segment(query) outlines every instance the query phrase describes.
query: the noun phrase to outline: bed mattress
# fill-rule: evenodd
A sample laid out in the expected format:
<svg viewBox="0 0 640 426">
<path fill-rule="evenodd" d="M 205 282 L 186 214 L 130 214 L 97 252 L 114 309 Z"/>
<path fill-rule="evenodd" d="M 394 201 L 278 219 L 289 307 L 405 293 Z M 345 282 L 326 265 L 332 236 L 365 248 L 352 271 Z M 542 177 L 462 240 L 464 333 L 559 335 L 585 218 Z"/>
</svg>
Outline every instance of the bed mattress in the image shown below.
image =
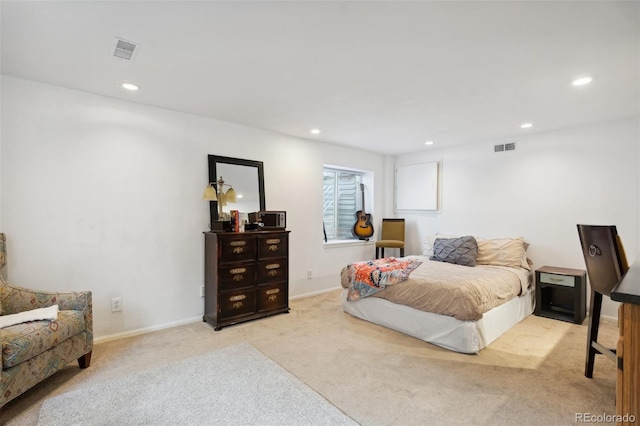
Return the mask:
<svg viewBox="0 0 640 426">
<path fill-rule="evenodd" d="M 487 346 L 519 322 L 531 314 L 534 309 L 535 301 L 533 288 L 529 288 L 527 292 L 504 303 L 484 313 L 481 319 L 474 321 L 460 320 L 453 317 L 420 310 L 403 305 L 397 304 L 385 299 L 374 297 L 370 297 L 355 301 L 346 301 L 348 290 L 344 289 L 342 293 L 342 304 L 344 312 L 354 316 L 406 334 L 447 349 L 463 353 L 476 353 Z"/>
<path fill-rule="evenodd" d="M 531 272 L 522 268 L 514 268 L 501 266 L 481 265 L 471 267 L 429 260 L 426 256 L 409 256 L 405 259 L 414 259 L 420 261 L 420 265 L 411 272 L 408 279 L 391 285 L 386 285 L 385 289 L 367 297 L 382 298 L 399 305 L 405 305 L 420 310 L 450 316 L 460 320 L 476 321 L 482 318 L 484 313 L 518 296 L 526 293 L 532 282 Z M 341 285 L 347 289 L 355 279 L 351 268 L 344 267 L 341 274 Z"/>
</svg>

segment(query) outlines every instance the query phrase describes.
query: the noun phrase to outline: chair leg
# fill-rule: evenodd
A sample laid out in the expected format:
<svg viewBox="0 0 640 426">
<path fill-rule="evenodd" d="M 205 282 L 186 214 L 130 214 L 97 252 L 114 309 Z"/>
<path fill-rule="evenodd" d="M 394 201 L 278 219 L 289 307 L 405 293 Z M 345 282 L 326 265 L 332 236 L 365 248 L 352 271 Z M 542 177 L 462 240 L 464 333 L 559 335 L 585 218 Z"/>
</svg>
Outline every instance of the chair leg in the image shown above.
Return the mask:
<svg viewBox="0 0 640 426">
<path fill-rule="evenodd" d="M 404 248 L 400 248 L 400 257 L 404 257 Z"/>
<path fill-rule="evenodd" d="M 596 353 L 599 353 L 593 345 L 597 340 L 599 328 L 602 300 L 602 294 L 591 290 L 590 313 L 588 331 L 587 352 L 585 364 L 585 376 L 592 379 L 593 375 L 595 357 Z"/>
<path fill-rule="evenodd" d="M 375 259 L 378 259 L 379 257 L 379 247 L 376 247 L 375 250 Z"/>
<path fill-rule="evenodd" d="M 381 258 L 384 258 L 385 256 L 384 252 L 385 248 L 383 247 L 381 247 Z"/>
<path fill-rule="evenodd" d="M 90 352 L 78 358 L 78 361 L 79 367 L 83 369 L 89 367 L 90 365 L 91 358 L 92 352 Z"/>
</svg>

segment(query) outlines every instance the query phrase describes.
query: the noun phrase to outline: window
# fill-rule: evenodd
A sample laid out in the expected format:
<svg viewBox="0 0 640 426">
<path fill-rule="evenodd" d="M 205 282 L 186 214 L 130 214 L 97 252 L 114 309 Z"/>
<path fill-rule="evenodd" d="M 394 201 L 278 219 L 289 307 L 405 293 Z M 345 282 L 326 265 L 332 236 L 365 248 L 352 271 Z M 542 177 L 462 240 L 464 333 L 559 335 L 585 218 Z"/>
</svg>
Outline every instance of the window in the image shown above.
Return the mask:
<svg viewBox="0 0 640 426">
<path fill-rule="evenodd" d="M 356 239 L 351 232 L 356 221 L 355 213 L 362 208 L 361 204 L 362 200 L 360 189 L 360 183 L 366 183 L 368 172 L 364 172 L 342 169 L 333 167 L 325 166 L 323 178 L 323 217 L 324 229 L 327 240 L 352 240 Z"/>
</svg>

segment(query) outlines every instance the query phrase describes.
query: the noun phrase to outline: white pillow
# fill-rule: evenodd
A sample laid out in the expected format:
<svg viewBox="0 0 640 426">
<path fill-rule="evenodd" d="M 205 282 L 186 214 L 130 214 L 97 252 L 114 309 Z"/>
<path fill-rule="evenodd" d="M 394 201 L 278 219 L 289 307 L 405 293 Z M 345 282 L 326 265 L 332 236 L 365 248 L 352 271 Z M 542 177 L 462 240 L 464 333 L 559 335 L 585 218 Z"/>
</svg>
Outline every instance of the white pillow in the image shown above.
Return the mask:
<svg viewBox="0 0 640 426">
<path fill-rule="evenodd" d="M 9 315 L 4 315 L 0 316 L 0 328 L 3 328 L 26 322 L 40 320 L 56 320 L 58 315 L 59 309 L 59 305 L 54 305 L 46 308 L 40 308 Z"/>
<path fill-rule="evenodd" d="M 429 257 L 433 256 L 433 244 L 437 238 L 458 238 L 458 236 L 449 234 L 436 233 L 427 237 L 426 241 L 422 244 L 422 252 L 423 256 L 427 256 Z"/>
</svg>

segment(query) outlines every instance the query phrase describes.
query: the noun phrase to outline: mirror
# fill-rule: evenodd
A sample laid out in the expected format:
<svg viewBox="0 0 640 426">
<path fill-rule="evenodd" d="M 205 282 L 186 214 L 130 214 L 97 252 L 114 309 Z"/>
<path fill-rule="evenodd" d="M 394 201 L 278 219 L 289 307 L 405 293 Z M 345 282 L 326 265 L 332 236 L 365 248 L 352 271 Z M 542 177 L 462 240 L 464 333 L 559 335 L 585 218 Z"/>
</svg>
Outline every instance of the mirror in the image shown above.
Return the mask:
<svg viewBox="0 0 640 426">
<path fill-rule="evenodd" d="M 209 182 L 213 182 L 215 187 L 217 188 L 216 182 L 221 176 L 225 183 L 224 191 L 228 190 L 227 184 L 233 187 L 236 193 L 236 203 L 229 203 L 223 207 L 223 211 L 238 210 L 242 213 L 249 213 L 265 209 L 264 182 L 263 163 L 259 161 L 255 161 L 222 156 L 208 155 L 209 177 Z M 210 201 L 210 208 L 211 222 L 218 221 L 218 201 Z"/>
</svg>

